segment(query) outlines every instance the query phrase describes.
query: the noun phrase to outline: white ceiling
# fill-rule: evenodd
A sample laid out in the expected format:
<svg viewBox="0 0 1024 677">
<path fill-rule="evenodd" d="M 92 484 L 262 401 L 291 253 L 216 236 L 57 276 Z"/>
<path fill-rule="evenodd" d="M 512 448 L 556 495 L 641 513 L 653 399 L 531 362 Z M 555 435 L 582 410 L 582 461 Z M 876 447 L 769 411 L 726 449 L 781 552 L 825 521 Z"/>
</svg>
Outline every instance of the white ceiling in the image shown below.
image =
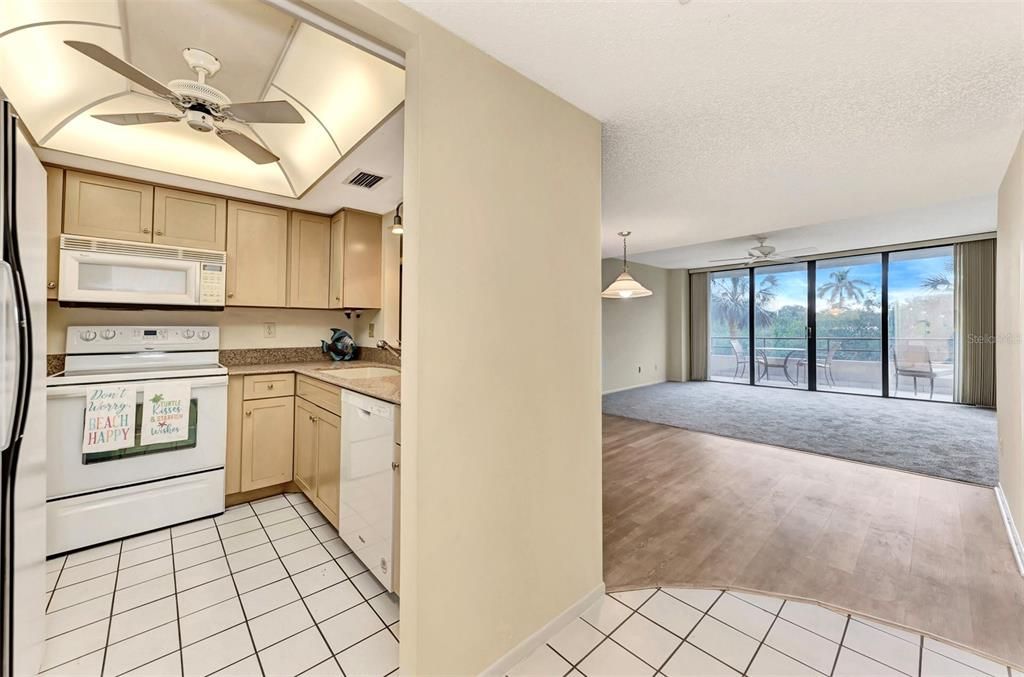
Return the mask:
<svg viewBox="0 0 1024 677">
<path fill-rule="evenodd" d="M 995 195 L 987 195 L 866 217 L 860 217 L 786 229 L 761 234 L 767 236 L 767 243 L 781 252 L 812 247 L 817 251 L 806 255 L 811 258 L 830 253 L 889 246 L 928 240 L 996 231 L 997 200 Z M 745 256 L 746 251 L 757 244 L 755 238 L 744 236 L 636 254 L 630 252 L 629 261 L 665 268 L 697 268 L 730 265 L 725 263 L 712 263 L 713 260 Z M 620 239 L 618 255 L 622 256 Z"/>
<path fill-rule="evenodd" d="M 15 106 L 47 161 L 231 195 L 328 213 L 342 206 L 388 212 L 401 198 L 402 115 L 393 113 L 404 99 L 404 71 L 261 2 L 225 0 L 177 0 L 165 3 L 142 0 L 0 0 L 0 86 Z M 228 125 L 255 138 L 281 158 L 276 164 L 256 165 L 212 134 L 196 133 L 182 122 L 122 127 L 95 120 L 93 114 L 159 111 L 175 112 L 172 106 L 63 44 L 68 39 L 94 42 L 163 82 L 177 78 L 196 79 L 180 55 L 184 47 L 197 47 L 217 55 L 223 67 L 209 82 L 236 101 L 285 99 L 293 103 L 307 121 L 303 124 Z M 388 177 L 370 191 L 343 185 L 357 168 Z"/>
<path fill-rule="evenodd" d="M 631 248 L 641 252 L 931 205 L 995 192 L 1024 125 L 1024 5 L 1020 2 L 767 2 L 663 1 L 617 2 L 402 0 L 409 5 L 604 122 L 603 213 L 604 255 L 615 255 L 622 245 L 615 232 L 632 229 Z M 914 240 L 936 236 L 923 231 Z"/>
</svg>

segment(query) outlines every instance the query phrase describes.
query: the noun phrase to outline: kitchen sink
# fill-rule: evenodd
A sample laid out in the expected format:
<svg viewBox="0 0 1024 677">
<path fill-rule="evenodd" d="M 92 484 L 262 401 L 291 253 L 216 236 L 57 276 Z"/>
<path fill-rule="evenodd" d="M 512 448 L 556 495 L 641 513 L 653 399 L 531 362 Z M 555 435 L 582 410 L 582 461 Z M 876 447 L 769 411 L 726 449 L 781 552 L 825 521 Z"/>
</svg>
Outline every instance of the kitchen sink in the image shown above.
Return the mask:
<svg viewBox="0 0 1024 677">
<path fill-rule="evenodd" d="M 356 368 L 338 369 L 324 369 L 320 371 L 330 372 L 334 376 L 342 378 L 361 379 L 394 376 L 400 376 L 399 370 L 383 367 L 354 367 Z"/>
</svg>

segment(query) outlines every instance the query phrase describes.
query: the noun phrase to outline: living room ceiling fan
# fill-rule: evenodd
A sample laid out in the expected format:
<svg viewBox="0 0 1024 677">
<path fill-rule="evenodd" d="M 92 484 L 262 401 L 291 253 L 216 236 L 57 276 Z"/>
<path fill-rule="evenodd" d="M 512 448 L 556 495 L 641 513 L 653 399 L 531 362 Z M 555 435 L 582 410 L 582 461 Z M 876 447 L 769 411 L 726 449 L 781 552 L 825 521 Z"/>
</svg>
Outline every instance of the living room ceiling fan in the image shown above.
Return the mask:
<svg viewBox="0 0 1024 677">
<path fill-rule="evenodd" d="M 221 62 L 213 55 L 200 49 L 186 48 L 181 52 L 188 65 L 196 74 L 196 80 L 176 79 L 164 84 L 99 46 L 91 43 L 68 40 L 65 44 L 137 84 L 173 105 L 179 113 L 152 112 L 92 115 L 97 119 L 116 125 L 137 125 L 185 121 L 191 129 L 202 133 L 215 132 L 219 138 L 256 164 L 266 164 L 278 161 L 279 157 L 246 135 L 221 125 L 225 121 L 247 124 L 256 123 L 305 123 L 304 119 L 291 103 L 283 100 L 234 103 L 222 92 L 206 83 L 206 78 L 211 78 L 221 69 Z"/>
<path fill-rule="evenodd" d="M 776 247 L 766 244 L 766 237 L 757 237 L 758 246 L 749 249 L 746 256 L 740 257 L 709 260 L 709 263 L 743 263 L 748 266 L 760 263 L 770 262 L 777 263 L 796 262 L 796 256 L 811 254 L 818 250 L 814 247 L 777 251 Z"/>
</svg>

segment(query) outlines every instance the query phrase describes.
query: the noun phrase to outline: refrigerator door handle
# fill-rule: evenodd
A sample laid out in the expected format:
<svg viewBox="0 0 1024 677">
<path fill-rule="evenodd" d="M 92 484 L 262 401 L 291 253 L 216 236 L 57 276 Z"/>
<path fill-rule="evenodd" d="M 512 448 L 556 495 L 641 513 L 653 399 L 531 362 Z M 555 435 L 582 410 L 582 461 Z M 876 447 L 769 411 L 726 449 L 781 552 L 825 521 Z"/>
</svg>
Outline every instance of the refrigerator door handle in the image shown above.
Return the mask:
<svg viewBox="0 0 1024 677">
<path fill-rule="evenodd" d="M 21 351 L 18 303 L 13 271 L 8 262 L 0 262 L 0 329 L 0 395 L 3 399 L 0 409 L 0 449 L 6 449 L 11 441 L 18 398 L 20 370 L 20 355 Z"/>
</svg>

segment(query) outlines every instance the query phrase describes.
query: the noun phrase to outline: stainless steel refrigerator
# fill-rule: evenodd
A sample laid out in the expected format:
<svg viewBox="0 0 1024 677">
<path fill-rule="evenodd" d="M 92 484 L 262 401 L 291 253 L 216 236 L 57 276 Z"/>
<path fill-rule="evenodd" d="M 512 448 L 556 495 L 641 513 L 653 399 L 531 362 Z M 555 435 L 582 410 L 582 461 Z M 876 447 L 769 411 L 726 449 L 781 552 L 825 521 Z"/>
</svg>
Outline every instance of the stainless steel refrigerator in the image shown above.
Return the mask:
<svg viewBox="0 0 1024 677">
<path fill-rule="evenodd" d="M 0 628 L 2 632 L 1 677 L 36 675 L 41 661 L 44 632 L 46 451 L 45 426 L 45 345 L 46 173 L 20 129 L 15 115 L 7 100 L 3 100 L 0 139 L 0 217 L 2 221 L 2 261 L 0 265 L 0 448 L 2 455 L 0 522 Z"/>
</svg>

